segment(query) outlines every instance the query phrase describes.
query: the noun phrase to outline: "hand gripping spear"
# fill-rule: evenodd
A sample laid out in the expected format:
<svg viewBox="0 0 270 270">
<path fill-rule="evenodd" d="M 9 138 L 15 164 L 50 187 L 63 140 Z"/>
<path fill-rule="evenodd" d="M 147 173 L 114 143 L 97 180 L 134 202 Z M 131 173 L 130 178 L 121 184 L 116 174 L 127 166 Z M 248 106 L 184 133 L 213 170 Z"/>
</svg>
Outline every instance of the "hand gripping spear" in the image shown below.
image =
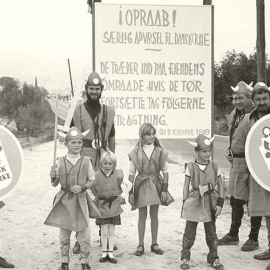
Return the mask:
<svg viewBox="0 0 270 270">
<path fill-rule="evenodd" d="M 55 172 L 56 170 L 56 158 L 57 142 L 57 137 L 58 121 L 58 97 L 59 97 L 57 93 L 56 100 L 55 117 L 54 134 L 54 147 L 53 162 L 53 166 L 51 168 L 51 172 Z M 52 184 L 55 180 L 55 177 L 52 178 Z"/>
</svg>

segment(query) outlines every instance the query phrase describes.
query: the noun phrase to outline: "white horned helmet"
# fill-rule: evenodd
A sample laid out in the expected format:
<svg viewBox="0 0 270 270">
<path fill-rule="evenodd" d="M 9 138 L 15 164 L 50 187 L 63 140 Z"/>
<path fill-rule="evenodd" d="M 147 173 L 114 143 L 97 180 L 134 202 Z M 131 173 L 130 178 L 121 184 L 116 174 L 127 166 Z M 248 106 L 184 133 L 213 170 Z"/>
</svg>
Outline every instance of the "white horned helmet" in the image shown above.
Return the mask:
<svg viewBox="0 0 270 270">
<path fill-rule="evenodd" d="M 214 140 L 214 136 L 211 138 L 210 139 L 205 136 L 205 135 L 200 134 L 196 137 L 195 142 L 193 142 L 187 141 L 193 146 L 194 146 L 196 151 L 199 150 L 204 150 L 210 148 L 212 148 L 212 144 Z"/>
<path fill-rule="evenodd" d="M 252 87 L 253 83 L 252 81 L 249 85 L 242 81 L 240 81 L 236 86 L 236 87 L 231 86 L 231 88 L 235 93 L 236 94 L 244 94 L 251 93 L 253 89 Z"/>
<path fill-rule="evenodd" d="M 268 90 L 269 92 L 269 89 L 265 83 L 263 82 L 257 82 L 254 87 L 253 90 L 253 92 L 260 89 Z"/>
<path fill-rule="evenodd" d="M 76 139 L 80 139 L 83 140 L 84 136 L 90 131 L 88 130 L 82 133 L 79 129 L 75 127 L 71 127 L 67 132 L 66 134 L 62 132 L 58 132 L 59 135 L 64 138 L 66 143 L 70 140 Z"/>
</svg>

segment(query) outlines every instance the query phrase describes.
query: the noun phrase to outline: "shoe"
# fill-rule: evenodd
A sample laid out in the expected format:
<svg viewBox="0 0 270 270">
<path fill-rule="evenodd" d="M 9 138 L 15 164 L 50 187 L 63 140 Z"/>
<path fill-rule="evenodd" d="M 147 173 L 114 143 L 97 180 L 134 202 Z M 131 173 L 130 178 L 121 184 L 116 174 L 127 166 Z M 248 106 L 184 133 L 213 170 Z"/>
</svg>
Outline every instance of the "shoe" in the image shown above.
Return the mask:
<svg viewBox="0 0 270 270">
<path fill-rule="evenodd" d="M 162 255 L 163 254 L 163 250 L 161 249 L 160 248 L 158 244 L 152 244 L 151 247 L 151 251 L 159 255 Z M 157 248 L 154 248 L 155 247 Z"/>
<path fill-rule="evenodd" d="M 68 263 L 62 263 L 59 269 L 60 270 L 69 270 L 69 267 Z"/>
<path fill-rule="evenodd" d="M 238 235 L 237 237 L 232 237 L 227 234 L 223 237 L 224 238 L 218 239 L 218 245 L 238 245 L 239 243 L 239 239 Z"/>
<path fill-rule="evenodd" d="M 0 267 L 3 268 L 13 268 L 16 266 L 6 261 L 7 260 L 1 257 L 0 258 Z"/>
<path fill-rule="evenodd" d="M 242 251 L 253 251 L 259 249 L 259 243 L 258 241 L 256 242 L 252 240 L 248 239 L 241 248 Z"/>
<path fill-rule="evenodd" d="M 264 252 L 259 254 L 254 255 L 254 259 L 261 260 L 265 260 L 270 259 L 270 250 L 269 249 Z"/>
<path fill-rule="evenodd" d="M 117 264 L 117 259 L 115 259 L 113 252 L 114 251 L 108 251 L 109 255 L 108 253 L 107 259 L 108 261 L 115 264 L 116 262 Z M 109 254 L 111 254 L 112 257 L 111 258 Z"/>
<path fill-rule="evenodd" d="M 143 245 L 139 245 L 137 248 L 136 252 L 135 250 L 135 255 L 138 256 L 142 256 L 144 252 L 144 246 Z M 138 249 L 141 248 L 140 250 Z"/>
<path fill-rule="evenodd" d="M 105 252 L 104 251 L 99 260 L 99 262 L 103 263 L 107 261 L 107 256 L 108 258 L 107 252 L 106 250 L 106 256 L 103 256 Z"/>
<path fill-rule="evenodd" d="M 91 270 L 91 267 L 87 264 L 82 264 L 82 270 Z"/>
<path fill-rule="evenodd" d="M 185 259 L 181 259 L 180 266 L 181 269 L 190 269 L 190 266 L 187 260 Z"/>
<path fill-rule="evenodd" d="M 80 246 L 78 241 L 76 241 L 73 249 L 73 254 L 80 254 Z"/>
<path fill-rule="evenodd" d="M 216 259 L 215 261 L 210 264 L 212 268 L 213 267 L 214 269 L 223 270 L 224 270 L 224 266 L 220 263 L 219 259 Z"/>
</svg>

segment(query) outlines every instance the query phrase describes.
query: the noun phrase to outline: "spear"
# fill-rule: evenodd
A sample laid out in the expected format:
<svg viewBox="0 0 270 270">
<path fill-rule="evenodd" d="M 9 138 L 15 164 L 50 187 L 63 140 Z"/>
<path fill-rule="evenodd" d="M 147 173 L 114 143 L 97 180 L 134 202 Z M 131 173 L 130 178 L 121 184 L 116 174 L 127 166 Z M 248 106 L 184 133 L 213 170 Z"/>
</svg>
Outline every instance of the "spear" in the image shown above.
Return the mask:
<svg viewBox="0 0 270 270">
<path fill-rule="evenodd" d="M 69 72 L 71 87 L 71 92 L 72 98 L 74 95 L 73 85 L 71 71 L 69 58 L 68 60 L 68 64 Z"/>
<path fill-rule="evenodd" d="M 58 120 L 58 97 L 59 97 L 57 93 L 56 100 L 55 117 L 54 134 L 54 147 L 53 162 L 53 166 L 51 167 L 51 171 L 55 171 L 56 169 L 56 158 L 57 142 L 57 136 Z M 53 181 L 56 179 L 52 179 Z"/>
</svg>

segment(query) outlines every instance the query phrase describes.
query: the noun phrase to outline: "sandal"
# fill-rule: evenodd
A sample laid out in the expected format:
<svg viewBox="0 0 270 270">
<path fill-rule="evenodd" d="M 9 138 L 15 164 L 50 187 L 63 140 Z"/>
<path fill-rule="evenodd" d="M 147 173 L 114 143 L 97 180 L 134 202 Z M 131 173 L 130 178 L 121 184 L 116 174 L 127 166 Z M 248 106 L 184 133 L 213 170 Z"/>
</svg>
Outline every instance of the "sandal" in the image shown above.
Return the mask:
<svg viewBox="0 0 270 270">
<path fill-rule="evenodd" d="M 107 256 L 107 260 L 110 262 L 115 264 L 116 262 L 117 264 L 117 259 L 115 259 L 113 252 L 114 251 L 108 251 L 108 253 L 110 253 L 114 256 L 112 257 L 111 258 L 109 254 Z"/>
<path fill-rule="evenodd" d="M 137 245 L 137 250 L 135 251 L 135 255 L 138 256 L 142 256 L 144 252 L 144 246 L 143 245 L 139 245 L 138 247 Z M 138 249 L 141 248 L 141 250 Z"/>
<path fill-rule="evenodd" d="M 151 247 L 151 251 L 159 255 L 162 255 L 163 254 L 163 250 L 161 249 L 160 248 L 158 244 L 152 244 Z M 154 247 L 158 247 L 156 248 L 154 250 Z"/>
<path fill-rule="evenodd" d="M 107 261 L 107 257 L 108 257 L 107 251 L 103 251 L 102 255 L 100 257 L 99 262 L 103 263 Z M 106 252 L 106 257 L 105 255 Z"/>
</svg>

